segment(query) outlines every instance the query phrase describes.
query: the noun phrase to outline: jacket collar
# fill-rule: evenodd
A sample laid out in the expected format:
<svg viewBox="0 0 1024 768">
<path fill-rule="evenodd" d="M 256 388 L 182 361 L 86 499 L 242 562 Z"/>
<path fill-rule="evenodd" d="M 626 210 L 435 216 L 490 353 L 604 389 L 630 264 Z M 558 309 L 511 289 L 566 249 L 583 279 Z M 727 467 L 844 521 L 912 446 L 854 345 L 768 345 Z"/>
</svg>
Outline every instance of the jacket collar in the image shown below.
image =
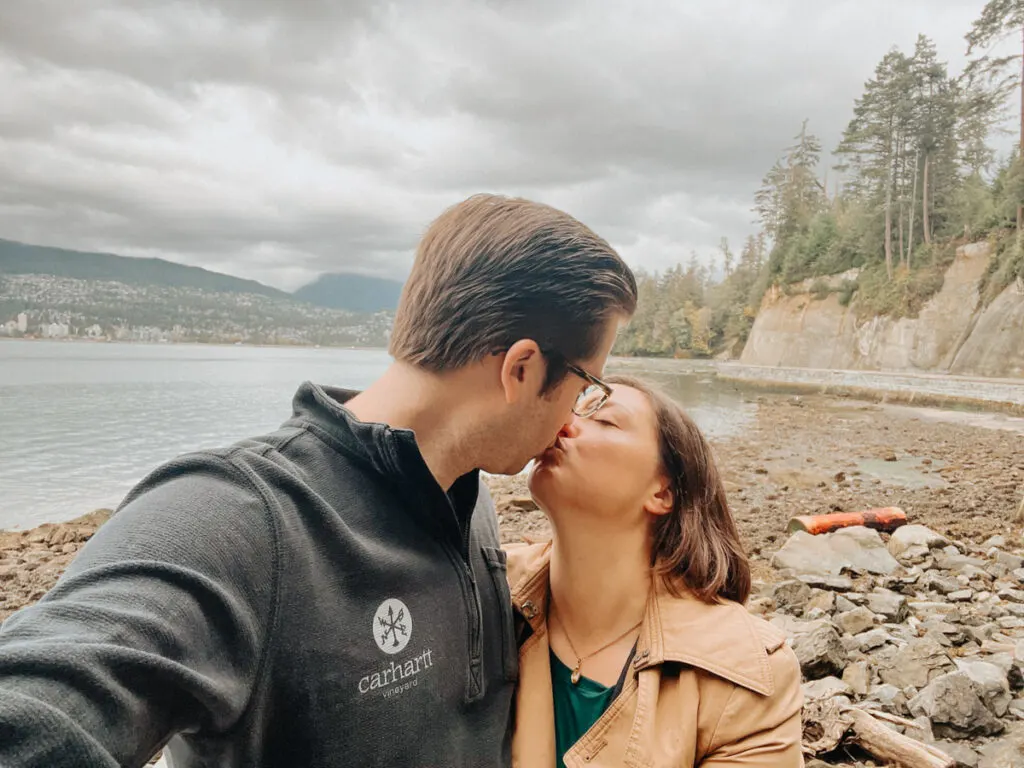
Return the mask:
<svg viewBox="0 0 1024 768">
<path fill-rule="evenodd" d="M 335 450 L 379 476 L 406 502 L 408 507 L 432 527 L 441 529 L 463 548 L 464 539 L 463 530 L 468 525 L 480 491 L 480 473 L 475 470 L 458 479 L 447 493 L 440 487 L 423 458 L 414 433 L 407 429 L 393 428 L 385 424 L 359 421 L 344 405 L 359 392 L 352 390 L 322 386 L 305 381 L 298 389 L 293 399 L 293 416 L 283 425 L 310 430 Z"/>
<path fill-rule="evenodd" d="M 767 654 L 785 642 L 785 635 L 769 625 L 759 626 L 743 606 L 731 601 L 713 604 L 705 603 L 688 592 L 677 597 L 667 590 L 660 578 L 654 578 L 633 661 L 635 671 L 670 663 L 680 663 L 699 668 L 762 695 L 771 695 L 776 688 Z M 536 633 L 546 622 L 549 588 L 550 544 L 507 545 L 509 576 L 513 606 Z"/>
</svg>

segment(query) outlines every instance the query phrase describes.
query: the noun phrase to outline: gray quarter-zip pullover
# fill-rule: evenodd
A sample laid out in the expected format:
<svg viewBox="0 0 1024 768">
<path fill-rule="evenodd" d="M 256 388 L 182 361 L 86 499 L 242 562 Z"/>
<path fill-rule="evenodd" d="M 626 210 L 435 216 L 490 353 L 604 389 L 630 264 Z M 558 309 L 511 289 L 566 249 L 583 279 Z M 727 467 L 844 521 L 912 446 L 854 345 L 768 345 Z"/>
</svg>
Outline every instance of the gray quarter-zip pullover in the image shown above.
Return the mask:
<svg viewBox="0 0 1024 768">
<path fill-rule="evenodd" d="M 445 494 L 424 463 L 412 432 L 355 421 L 341 404 L 354 393 L 306 384 L 296 393 L 293 417 L 274 433 L 221 450 L 189 454 L 164 465 L 143 481 L 79 554 L 54 589 L 36 604 L 13 615 L 0 627 L 0 767 L 9 768 L 141 766 L 166 742 L 174 768 L 227 767 L 301 768 L 308 766 L 496 767 L 509 765 L 509 731 L 517 658 L 509 596 L 493 505 L 476 472 L 462 478 Z"/>
</svg>

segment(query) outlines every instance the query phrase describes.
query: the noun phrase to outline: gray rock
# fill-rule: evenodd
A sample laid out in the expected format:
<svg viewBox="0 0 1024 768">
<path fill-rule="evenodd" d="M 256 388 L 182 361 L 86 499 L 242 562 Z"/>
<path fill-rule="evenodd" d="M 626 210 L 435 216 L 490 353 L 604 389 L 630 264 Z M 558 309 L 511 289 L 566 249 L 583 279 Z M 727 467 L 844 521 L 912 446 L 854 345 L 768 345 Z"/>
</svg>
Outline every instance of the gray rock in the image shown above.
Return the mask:
<svg viewBox="0 0 1024 768">
<path fill-rule="evenodd" d="M 981 757 L 977 768 L 1024 768 L 1024 727 L 1017 725 L 1005 736 L 998 740 L 990 742 L 981 748 Z"/>
<path fill-rule="evenodd" d="M 986 561 L 979 558 L 970 557 L 959 554 L 949 554 L 944 551 L 940 554 L 936 554 L 935 559 L 936 566 L 941 570 L 949 571 L 956 574 L 967 573 L 973 573 L 977 571 L 984 573 L 983 568 L 987 565 Z M 970 571 L 967 569 L 975 569 Z"/>
<path fill-rule="evenodd" d="M 930 743 L 948 755 L 956 761 L 958 768 L 962 766 L 966 768 L 978 768 L 980 756 L 969 746 L 962 742 L 943 740 L 932 740 Z"/>
<path fill-rule="evenodd" d="M 934 629 L 930 629 L 923 634 L 923 637 L 933 640 L 945 648 L 953 648 L 954 644 L 949 637 Z"/>
<path fill-rule="evenodd" d="M 892 658 L 883 665 L 879 663 L 879 674 L 882 681 L 903 688 L 910 686 L 920 689 L 942 675 L 956 670 L 956 667 L 943 647 L 929 637 L 912 641 L 898 651 Z"/>
<path fill-rule="evenodd" d="M 892 575 L 885 578 L 882 586 L 886 589 L 894 592 L 912 596 L 916 594 L 918 590 L 918 585 L 921 579 L 921 573 L 911 573 L 904 575 Z"/>
<path fill-rule="evenodd" d="M 1012 554 L 999 550 L 995 550 L 994 552 L 990 551 L 989 556 L 993 558 L 999 564 L 1005 567 L 1009 572 L 1024 567 L 1024 558 L 1017 555 Z"/>
<path fill-rule="evenodd" d="M 948 644 L 957 646 L 962 645 L 969 639 L 962 626 L 955 624 L 949 623 L 937 618 L 932 618 L 923 622 L 921 626 L 924 631 L 928 634 L 934 634 L 942 637 L 944 639 L 940 643 L 944 645 Z"/>
<path fill-rule="evenodd" d="M 906 564 L 923 564 L 929 557 L 930 551 L 927 547 L 919 545 L 912 545 L 895 555 L 900 562 Z"/>
<path fill-rule="evenodd" d="M 855 637 L 848 634 L 843 634 L 841 637 L 841 641 L 849 656 L 850 655 L 859 655 L 862 651 L 861 642 Z"/>
<path fill-rule="evenodd" d="M 779 609 L 785 610 L 800 609 L 792 612 L 800 613 L 811 594 L 811 588 L 801 581 L 795 580 L 787 580 L 775 584 L 772 590 L 771 595 Z"/>
<path fill-rule="evenodd" d="M 850 688 L 854 695 L 861 697 L 868 695 L 870 687 L 870 671 L 867 663 L 863 661 L 859 661 L 848 664 L 843 673 L 842 679 Z"/>
<path fill-rule="evenodd" d="M 1024 617 L 1024 605 L 1015 603 L 1007 603 L 1000 607 L 1006 612 L 1018 617 Z"/>
<path fill-rule="evenodd" d="M 949 543 L 947 539 L 922 525 L 911 524 L 902 526 L 892 533 L 888 545 L 888 550 L 894 557 L 898 557 L 912 547 L 922 547 L 926 553 L 930 549 L 944 546 Z"/>
<path fill-rule="evenodd" d="M 888 575 L 901 566 L 889 553 L 876 530 L 856 526 L 821 535 L 812 535 L 803 531 L 796 532 L 775 555 L 772 562 L 776 568 L 789 568 L 798 573 L 839 575 L 845 570 Z"/>
<path fill-rule="evenodd" d="M 907 704 L 912 715 L 929 717 L 936 735 L 951 738 L 961 738 L 965 736 L 994 735 L 1003 732 L 1004 726 L 986 707 L 977 694 L 971 679 L 963 672 L 954 672 L 939 676 Z"/>
<path fill-rule="evenodd" d="M 844 592 L 851 591 L 854 587 L 853 580 L 847 576 L 831 576 L 823 574 L 798 574 L 796 578 L 813 588 Z"/>
<path fill-rule="evenodd" d="M 946 597 L 952 602 L 969 602 L 973 600 L 974 592 L 969 589 L 964 589 L 952 592 Z"/>
<path fill-rule="evenodd" d="M 957 575 L 959 578 L 961 576 L 967 579 L 967 584 L 971 581 L 991 582 L 993 578 L 992 574 L 982 568 L 972 564 L 968 564 L 961 567 Z"/>
<path fill-rule="evenodd" d="M 1007 672 L 996 665 L 988 662 L 963 659 L 957 659 L 955 662 L 959 670 L 967 675 L 971 680 L 978 695 L 989 710 L 999 718 L 1005 715 L 1013 698 L 1010 691 Z"/>
<path fill-rule="evenodd" d="M 1009 706 L 1009 714 L 1018 718 L 1019 719 L 1024 720 L 1024 699 L 1014 699 Z"/>
<path fill-rule="evenodd" d="M 824 615 L 830 615 L 835 611 L 836 603 L 836 593 L 834 592 L 817 589 L 813 589 L 811 596 L 804 607 L 805 617 L 810 618 L 809 614 L 813 611 L 819 611 Z"/>
<path fill-rule="evenodd" d="M 960 616 L 959 606 L 943 602 L 927 601 L 909 601 L 908 605 L 912 612 L 917 616 L 924 618 L 931 616 L 940 616 L 951 621 L 958 621 Z"/>
<path fill-rule="evenodd" d="M 1004 536 L 1000 535 L 994 535 L 981 544 L 981 549 L 986 550 L 992 548 L 1006 547 L 1006 540 Z"/>
<path fill-rule="evenodd" d="M 852 688 L 845 682 L 833 676 L 805 683 L 802 685 L 805 701 L 811 701 L 831 698 L 835 696 L 852 696 L 854 692 Z"/>
<path fill-rule="evenodd" d="M 875 625 L 875 614 L 867 608 L 863 607 L 855 607 L 854 609 L 837 615 L 834 621 L 843 632 L 853 635 L 857 635 L 872 629 Z"/>
<path fill-rule="evenodd" d="M 900 623 L 905 620 L 909 612 L 907 600 L 902 596 L 887 590 L 878 590 L 867 595 L 868 607 L 873 613 L 884 616 L 886 620 L 895 623 Z"/>
<path fill-rule="evenodd" d="M 867 652 L 883 646 L 891 640 L 890 636 L 884 629 L 878 628 L 857 635 L 853 638 L 860 650 Z"/>
<path fill-rule="evenodd" d="M 929 573 L 923 578 L 922 585 L 926 590 L 940 594 L 947 595 L 961 588 L 955 579 L 935 573 Z"/>
<path fill-rule="evenodd" d="M 1004 588 L 999 590 L 997 594 L 1000 599 L 1016 603 L 1024 603 L 1024 591 L 1011 588 Z"/>
<path fill-rule="evenodd" d="M 848 654 L 835 627 L 828 622 L 820 622 L 811 630 L 795 639 L 793 649 L 800 663 L 804 676 L 808 679 L 813 680 L 832 675 L 840 674 L 848 661 Z"/>
<path fill-rule="evenodd" d="M 878 702 L 882 709 L 892 714 L 902 715 L 908 713 L 907 706 L 907 700 L 903 691 L 893 685 L 886 684 L 873 687 L 869 693 L 869 699 L 873 701 Z"/>
<path fill-rule="evenodd" d="M 1020 583 L 1024 583 L 1024 568 L 1020 568 L 1013 571 L 1013 575 L 1016 580 Z"/>
<path fill-rule="evenodd" d="M 843 613 L 848 612 L 856 608 L 858 606 L 843 595 L 837 595 L 836 602 L 836 610 Z"/>
</svg>

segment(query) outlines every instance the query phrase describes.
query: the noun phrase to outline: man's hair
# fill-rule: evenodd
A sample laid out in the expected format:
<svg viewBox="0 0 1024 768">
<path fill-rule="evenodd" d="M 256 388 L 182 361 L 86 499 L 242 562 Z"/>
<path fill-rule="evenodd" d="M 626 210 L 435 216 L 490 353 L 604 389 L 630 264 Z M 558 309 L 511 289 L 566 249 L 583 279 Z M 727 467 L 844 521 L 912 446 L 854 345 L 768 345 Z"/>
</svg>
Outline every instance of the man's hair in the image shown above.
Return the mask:
<svg viewBox="0 0 1024 768">
<path fill-rule="evenodd" d="M 670 590 L 678 594 L 680 584 L 703 601 L 714 602 L 724 599 L 745 603 L 751 591 L 751 571 L 712 451 L 700 429 L 677 403 L 644 381 L 628 376 L 611 376 L 606 379 L 609 383 L 627 386 L 646 394 L 656 416 L 661 467 L 670 484 L 673 506 L 671 512 L 654 518 L 652 533 L 652 563 Z"/>
<path fill-rule="evenodd" d="M 554 207 L 523 199 L 483 194 L 473 196 L 445 210 L 429 227 L 418 246 L 412 270 L 404 288 L 394 324 L 389 351 L 394 358 L 434 372 L 454 370 L 506 349 L 520 339 L 533 339 L 540 347 L 548 363 L 546 390 L 565 377 L 565 361 L 577 362 L 594 356 L 610 318 L 618 314 L 630 317 L 636 309 L 637 291 L 634 275 L 612 247 L 582 223 Z"/>
</svg>

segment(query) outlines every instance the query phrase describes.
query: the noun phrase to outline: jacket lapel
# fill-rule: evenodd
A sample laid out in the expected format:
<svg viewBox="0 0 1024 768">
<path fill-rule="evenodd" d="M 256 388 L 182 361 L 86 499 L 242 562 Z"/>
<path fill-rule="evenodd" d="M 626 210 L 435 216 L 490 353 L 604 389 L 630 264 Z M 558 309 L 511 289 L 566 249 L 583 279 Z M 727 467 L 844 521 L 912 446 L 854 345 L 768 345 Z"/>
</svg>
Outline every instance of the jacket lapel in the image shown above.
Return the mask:
<svg viewBox="0 0 1024 768">
<path fill-rule="evenodd" d="M 633 667 L 638 671 L 671 661 L 699 668 L 762 695 L 772 695 L 775 686 L 767 654 L 785 643 L 785 634 L 771 626 L 754 620 L 743 606 L 733 602 L 706 604 L 683 588 L 678 596 L 671 593 L 660 578 L 654 577 Z M 546 632 L 544 625 L 548 595 L 548 570 L 550 559 L 550 544 L 512 545 L 508 547 L 508 572 L 514 606 L 530 625 L 533 635 L 543 635 L 543 658 L 531 659 L 521 652 L 521 667 L 542 663 L 547 675 L 547 688 L 550 692 L 550 673 Z M 528 651 L 532 635 L 522 650 Z"/>
<path fill-rule="evenodd" d="M 660 578 L 655 577 L 634 664 L 637 671 L 668 662 L 676 662 L 699 668 L 762 695 L 771 695 L 776 689 L 767 653 L 785 643 L 785 635 L 770 625 L 759 626 L 744 607 L 734 602 L 706 603 L 684 590 L 677 596 L 670 593 Z"/>
</svg>

